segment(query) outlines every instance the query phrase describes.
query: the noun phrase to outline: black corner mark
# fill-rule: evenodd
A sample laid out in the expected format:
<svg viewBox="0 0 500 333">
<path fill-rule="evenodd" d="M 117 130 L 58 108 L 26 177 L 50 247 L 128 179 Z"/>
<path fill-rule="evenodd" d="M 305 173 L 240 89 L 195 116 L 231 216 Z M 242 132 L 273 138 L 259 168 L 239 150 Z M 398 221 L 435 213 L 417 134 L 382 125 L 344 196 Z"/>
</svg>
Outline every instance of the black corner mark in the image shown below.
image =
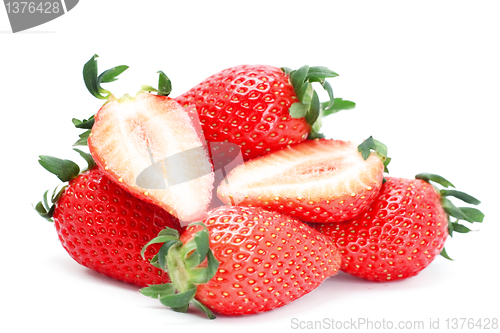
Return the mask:
<svg viewBox="0 0 500 333">
<path fill-rule="evenodd" d="M 4 0 L 5 7 L 13 33 L 23 31 L 38 26 L 55 19 L 65 14 L 72 9 L 78 4 L 79 0 L 31 0 L 27 1 L 9 0 Z"/>
</svg>

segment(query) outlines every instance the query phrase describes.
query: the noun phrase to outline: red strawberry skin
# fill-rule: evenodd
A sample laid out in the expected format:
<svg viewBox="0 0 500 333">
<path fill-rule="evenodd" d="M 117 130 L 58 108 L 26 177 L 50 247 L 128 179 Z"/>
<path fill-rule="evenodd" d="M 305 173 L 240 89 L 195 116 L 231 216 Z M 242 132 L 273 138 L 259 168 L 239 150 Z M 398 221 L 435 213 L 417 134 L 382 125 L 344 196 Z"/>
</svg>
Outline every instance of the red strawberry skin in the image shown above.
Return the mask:
<svg viewBox="0 0 500 333">
<path fill-rule="evenodd" d="M 378 196 L 364 213 L 356 218 L 345 222 L 324 224 L 315 224 L 311 226 L 334 240 L 342 256 L 342 263 L 341 270 L 350 274 L 370 280 L 385 282 L 403 279 L 416 275 L 423 269 L 428 266 L 441 251 L 448 236 L 448 220 L 440 201 L 440 196 L 429 183 L 418 179 L 406 179 L 387 177 Z"/>
<path fill-rule="evenodd" d="M 53 217 L 59 238 L 63 246 L 70 256 L 79 263 L 95 271 L 112 278 L 142 287 L 152 284 L 165 283 L 170 281 L 168 274 L 151 265 L 149 261 L 160 248 L 151 246 L 146 253 L 146 261 L 141 256 L 141 250 L 144 245 L 165 227 L 169 227 L 181 230 L 179 222 L 176 218 L 157 206 L 147 203 L 136 198 L 110 180 L 99 168 L 95 167 L 72 179 L 56 204 Z"/>
<path fill-rule="evenodd" d="M 244 161 L 284 148 L 291 144 L 300 142 L 306 139 L 311 128 L 303 118 L 297 119 L 291 117 L 289 113 L 290 106 L 298 100 L 288 76 L 280 69 L 272 66 L 262 65 L 242 65 L 226 69 L 208 78 L 185 93 L 177 97 L 176 101 L 185 107 L 190 106 L 196 107 L 205 136 L 207 142 L 231 142 L 240 146 Z"/>
<path fill-rule="evenodd" d="M 331 240 L 303 223 L 284 215 L 253 207 L 236 207 L 227 206 L 217 208 L 209 212 L 209 217 L 205 222 L 210 235 L 210 247 L 220 264 L 217 273 L 208 283 L 198 286 L 196 298 L 213 311 L 224 315 L 233 316 L 265 312 L 285 305 L 305 295 L 317 287 L 328 277 L 337 273 L 340 265 L 340 256 L 337 249 Z M 201 227 L 192 225 L 180 238 L 186 244 Z"/>
</svg>

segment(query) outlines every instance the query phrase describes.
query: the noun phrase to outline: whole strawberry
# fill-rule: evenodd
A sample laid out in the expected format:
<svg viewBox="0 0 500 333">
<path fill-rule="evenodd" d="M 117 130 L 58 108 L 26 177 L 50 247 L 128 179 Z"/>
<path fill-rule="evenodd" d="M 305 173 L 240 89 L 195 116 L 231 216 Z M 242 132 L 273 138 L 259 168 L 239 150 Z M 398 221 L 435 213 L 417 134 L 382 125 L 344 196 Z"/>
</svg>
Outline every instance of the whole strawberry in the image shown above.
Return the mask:
<svg viewBox="0 0 500 333">
<path fill-rule="evenodd" d="M 81 173 L 78 166 L 73 162 L 46 156 L 40 156 L 40 164 L 64 181 L 69 183 L 52 196 L 52 206 L 49 205 L 46 191 L 43 202 L 37 203 L 36 210 L 47 219 L 53 221 L 62 246 L 75 261 L 95 271 L 118 280 L 144 287 L 151 284 L 164 283 L 170 281 L 168 274 L 153 266 L 141 256 L 141 248 L 165 227 L 181 230 L 178 220 L 159 207 L 136 198 L 108 178 L 93 162 L 89 154 L 79 151 L 89 162 L 89 169 Z M 146 254 L 146 258 L 153 258 L 155 248 L 151 248 Z"/>
<path fill-rule="evenodd" d="M 144 295 L 159 299 L 164 304 L 178 311 L 186 312 L 191 303 L 205 312 L 209 318 L 216 318 L 211 311 L 230 316 L 260 313 L 283 306 L 301 297 L 316 288 L 328 277 L 337 273 L 340 263 L 340 257 L 336 248 L 328 238 L 299 221 L 283 215 L 251 207 L 236 207 L 224 206 L 212 210 L 204 224 L 200 222 L 190 225 L 179 240 L 177 232 L 167 229 L 161 232 L 150 244 L 160 242 L 164 244 L 153 262 L 168 271 L 173 283 L 148 287 L 141 290 Z"/>
<path fill-rule="evenodd" d="M 449 259 L 444 248 L 445 241 L 454 231 L 463 233 L 471 231 L 466 226 L 459 224 L 458 219 L 470 222 L 482 222 L 484 216 L 478 209 L 467 207 L 457 207 L 446 197 L 453 196 L 471 204 L 480 204 L 477 199 L 460 191 L 444 189 L 439 190 L 429 183 L 430 180 L 446 187 L 453 186 L 450 182 L 439 176 L 431 174 L 418 174 L 414 180 L 388 177 L 377 197 L 363 214 L 347 222 L 322 224 L 311 224 L 311 226 L 334 240 L 342 256 L 341 270 L 353 275 L 375 281 L 391 281 L 403 279 L 416 275 L 433 261 L 439 253 Z M 457 218 L 452 222 L 451 217 Z"/>
<path fill-rule="evenodd" d="M 266 65 L 242 65 L 226 69 L 208 78 L 176 99 L 183 107 L 192 106 L 196 108 L 207 142 L 229 142 L 239 145 L 245 161 L 305 140 L 322 136 L 319 132 L 322 117 L 340 110 L 353 108 L 355 104 L 340 98 L 334 99 L 331 86 L 325 79 L 337 76 L 336 73 L 324 67 L 314 67 L 304 66 L 294 72 L 286 68 L 282 69 Z M 331 101 L 321 104 L 312 86 L 312 82 L 318 82 L 327 90 Z"/>
</svg>

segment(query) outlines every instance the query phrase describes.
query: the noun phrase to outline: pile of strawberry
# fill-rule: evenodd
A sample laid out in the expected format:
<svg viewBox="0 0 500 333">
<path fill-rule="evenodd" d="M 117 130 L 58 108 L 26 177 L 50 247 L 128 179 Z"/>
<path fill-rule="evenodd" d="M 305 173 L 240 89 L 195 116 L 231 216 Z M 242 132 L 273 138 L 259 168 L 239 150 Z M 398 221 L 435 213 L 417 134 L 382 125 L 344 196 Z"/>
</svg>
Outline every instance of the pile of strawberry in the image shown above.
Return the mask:
<svg viewBox="0 0 500 333">
<path fill-rule="evenodd" d="M 46 220 L 53 221 L 63 247 L 78 263 L 110 277 L 142 287 L 141 292 L 180 312 L 186 312 L 190 304 L 204 312 L 211 319 L 215 313 L 226 315 L 254 314 L 280 307 L 310 292 L 340 270 L 372 281 L 393 281 L 414 276 L 431 263 L 439 253 L 449 259 L 444 248 L 445 240 L 455 232 L 465 233 L 471 230 L 458 221 L 483 222 L 484 214 L 472 207 L 456 207 L 450 196 L 476 206 L 477 198 L 456 190 L 448 180 L 433 174 L 418 174 L 415 179 L 384 177 L 389 163 L 386 146 L 370 137 L 361 144 L 324 138 L 320 131 L 322 118 L 339 111 L 353 108 L 355 103 L 334 97 L 328 79 L 338 75 L 327 68 L 304 66 L 297 70 L 258 65 L 237 66 L 217 73 L 177 98 L 170 98 L 171 82 L 160 70 L 158 88 L 144 86 L 134 97 L 127 95 L 117 98 L 100 84 L 114 81 L 128 66 L 118 66 L 98 74 L 96 54 L 84 66 L 83 75 L 88 91 L 106 102 L 95 115 L 86 120 L 73 119 L 74 126 L 85 130 L 74 146 L 88 146 L 90 153 L 74 148 L 88 163 L 84 172 L 75 162 L 42 155 L 38 162 L 64 182 L 49 195 L 48 190 L 35 208 Z M 330 99 L 321 103 L 312 84 L 324 87 Z"/>
</svg>

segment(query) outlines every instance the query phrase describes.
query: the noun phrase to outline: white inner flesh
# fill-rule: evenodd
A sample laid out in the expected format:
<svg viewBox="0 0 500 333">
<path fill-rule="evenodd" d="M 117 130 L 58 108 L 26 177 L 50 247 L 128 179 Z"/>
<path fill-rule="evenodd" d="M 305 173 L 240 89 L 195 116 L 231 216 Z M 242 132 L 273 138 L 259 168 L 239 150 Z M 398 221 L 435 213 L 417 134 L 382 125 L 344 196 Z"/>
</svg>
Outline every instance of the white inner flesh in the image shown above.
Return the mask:
<svg viewBox="0 0 500 333">
<path fill-rule="evenodd" d="M 221 191 L 240 195 L 263 196 L 277 195 L 283 197 L 306 197 L 319 200 L 335 196 L 349 195 L 370 186 L 377 176 L 372 164 L 379 162 L 375 156 L 371 156 L 366 162 L 357 151 L 357 147 L 353 144 L 335 148 L 319 145 L 303 146 L 299 150 L 292 147 L 269 155 L 264 158 L 251 161 L 244 166 L 240 166 L 233 171 L 228 179 L 229 186 L 222 184 Z"/>
<path fill-rule="evenodd" d="M 113 168 L 119 176 L 131 186 L 142 192 L 148 192 L 148 196 L 166 204 L 179 219 L 188 221 L 199 216 L 203 213 L 208 205 L 214 178 L 211 164 L 205 149 L 191 149 L 204 146 L 194 129 L 186 112 L 174 103 L 162 110 L 158 110 L 159 103 L 152 102 L 150 98 L 142 98 L 140 94 L 134 100 L 119 102 L 120 106 L 110 115 L 120 132 L 118 135 L 103 135 L 113 149 L 105 152 L 105 160 L 109 163 L 108 167 Z M 141 172 L 143 176 L 141 184 L 147 183 L 152 188 L 141 188 L 136 181 Z M 149 167 L 151 172 L 143 172 Z M 123 174 L 123 170 L 128 170 L 128 174 Z M 154 161 L 156 167 L 151 167 Z M 189 154 L 182 154 L 189 150 Z M 175 155 L 174 159 L 170 158 Z"/>
</svg>

